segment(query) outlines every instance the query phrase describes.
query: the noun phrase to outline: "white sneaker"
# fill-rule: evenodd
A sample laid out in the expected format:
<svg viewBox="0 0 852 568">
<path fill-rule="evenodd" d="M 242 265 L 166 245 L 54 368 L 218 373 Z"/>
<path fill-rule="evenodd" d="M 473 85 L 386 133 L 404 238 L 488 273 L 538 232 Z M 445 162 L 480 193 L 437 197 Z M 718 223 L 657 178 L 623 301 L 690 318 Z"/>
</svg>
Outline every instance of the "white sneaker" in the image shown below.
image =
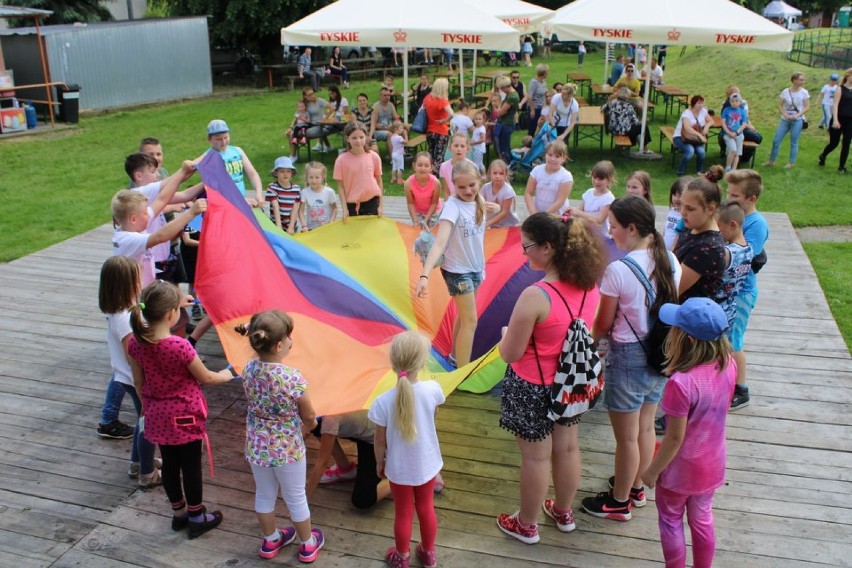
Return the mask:
<svg viewBox="0 0 852 568">
<path fill-rule="evenodd" d="M 298 160 L 298 156 L 290 156 L 290 159 L 292 163 L 296 163 Z"/>
<path fill-rule="evenodd" d="M 333 465 L 324 472 L 319 482 L 321 484 L 330 484 L 353 479 L 357 476 L 357 464 L 354 462 L 350 462 L 349 468 L 345 470 L 340 469 L 336 464 Z"/>
<path fill-rule="evenodd" d="M 322 143 L 321 142 L 312 147 L 312 151 L 318 152 L 322 152 L 324 151 L 324 147 Z"/>
<path fill-rule="evenodd" d="M 324 146 L 323 152 L 333 152 L 335 149 L 330 145 L 326 146 Z"/>
</svg>

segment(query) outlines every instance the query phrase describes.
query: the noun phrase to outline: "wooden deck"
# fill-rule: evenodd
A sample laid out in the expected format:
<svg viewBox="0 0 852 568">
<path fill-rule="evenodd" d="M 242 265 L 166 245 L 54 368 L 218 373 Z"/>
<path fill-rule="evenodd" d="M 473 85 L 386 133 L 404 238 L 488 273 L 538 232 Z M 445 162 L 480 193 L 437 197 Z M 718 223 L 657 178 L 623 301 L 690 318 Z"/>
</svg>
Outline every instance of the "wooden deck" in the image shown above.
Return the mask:
<svg viewBox="0 0 852 568">
<path fill-rule="evenodd" d="M 131 566 L 183 567 L 267 565 L 256 556 L 260 538 L 253 511 L 253 481 L 242 455 L 245 404 L 237 383 L 207 389 L 217 476 L 205 480 L 205 501 L 226 514 L 222 528 L 192 542 L 169 528 L 169 507 L 162 489 L 141 493 L 126 475 L 130 441 L 100 441 L 95 431 L 109 369 L 103 318 L 97 309 L 97 281 L 100 264 L 110 253 L 110 228 L 105 226 L 0 267 L 0 567 Z M 785 215 L 770 214 L 769 263 L 760 276 L 761 298 L 747 336 L 752 404 L 729 417 L 728 480 L 715 499 L 719 566 L 755 567 L 852 566 L 852 427 L 852 362 L 810 265 Z M 531 566 L 632 567 L 660 566 L 662 560 L 653 501 L 624 525 L 594 518 L 577 511 L 577 532 L 563 535 L 542 515 L 541 544 L 529 547 L 502 535 L 495 526 L 495 515 L 518 508 L 518 452 L 514 440 L 497 426 L 499 400 L 493 397 L 455 393 L 439 413 L 440 438 L 445 461 L 446 490 L 436 498 L 439 521 L 439 561 L 442 567 L 493 566 L 512 568 Z M 365 514 L 348 504 L 348 484 L 320 489 L 311 507 L 315 524 L 326 531 L 327 545 L 316 565 L 322 567 L 380 567 L 385 549 L 392 544 L 393 503 L 384 502 Z M 605 413 L 595 411 L 582 423 L 583 479 L 577 500 L 603 489 L 612 470 L 614 443 Z M 220 347 L 211 333 L 199 346 L 211 367 L 223 364 Z M 402 198 L 389 198 L 386 213 L 404 219 Z M 273 563 L 296 566 L 295 547 L 289 547 Z M 133 411 L 126 405 L 123 419 L 130 422 Z"/>
</svg>

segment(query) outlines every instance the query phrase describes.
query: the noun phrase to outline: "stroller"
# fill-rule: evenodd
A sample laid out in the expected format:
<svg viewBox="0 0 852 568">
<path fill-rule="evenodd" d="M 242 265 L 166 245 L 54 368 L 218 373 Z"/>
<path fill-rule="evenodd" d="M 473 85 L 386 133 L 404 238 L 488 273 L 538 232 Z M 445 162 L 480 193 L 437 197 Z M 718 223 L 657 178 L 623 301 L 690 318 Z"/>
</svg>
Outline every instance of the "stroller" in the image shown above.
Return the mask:
<svg viewBox="0 0 852 568">
<path fill-rule="evenodd" d="M 520 65 L 516 52 L 503 52 L 501 58 L 500 62 L 501 66 L 506 67 L 516 67 Z"/>
<path fill-rule="evenodd" d="M 510 176 L 520 169 L 522 169 L 529 173 L 537 165 L 541 162 L 548 144 L 556 139 L 557 135 L 555 127 L 551 127 L 547 122 L 544 122 L 539 131 L 535 136 L 529 150 L 524 154 L 518 154 L 512 150 L 512 160 L 508 167 Z"/>
</svg>

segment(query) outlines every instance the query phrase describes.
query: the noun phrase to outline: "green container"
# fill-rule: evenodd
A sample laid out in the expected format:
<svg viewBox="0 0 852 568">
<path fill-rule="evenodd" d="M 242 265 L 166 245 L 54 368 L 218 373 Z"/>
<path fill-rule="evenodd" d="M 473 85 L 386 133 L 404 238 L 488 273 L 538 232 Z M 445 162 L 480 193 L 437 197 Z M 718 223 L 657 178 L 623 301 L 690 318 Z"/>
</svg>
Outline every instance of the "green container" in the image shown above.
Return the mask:
<svg viewBox="0 0 852 568">
<path fill-rule="evenodd" d="M 841 9 L 838 14 L 838 20 L 840 28 L 846 28 L 850 27 L 850 14 L 851 10 L 847 8 L 845 9 Z"/>
</svg>

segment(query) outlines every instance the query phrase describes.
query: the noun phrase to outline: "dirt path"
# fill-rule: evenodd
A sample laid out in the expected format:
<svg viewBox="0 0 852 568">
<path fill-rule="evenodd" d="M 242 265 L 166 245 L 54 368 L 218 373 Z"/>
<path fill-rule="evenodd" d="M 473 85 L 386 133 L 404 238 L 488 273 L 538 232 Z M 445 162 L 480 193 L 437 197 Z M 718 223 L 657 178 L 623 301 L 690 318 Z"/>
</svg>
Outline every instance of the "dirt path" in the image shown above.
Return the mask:
<svg viewBox="0 0 852 568">
<path fill-rule="evenodd" d="M 833 226 L 796 228 L 796 232 L 799 239 L 802 243 L 810 242 L 852 242 L 852 226 L 846 225 L 837 225 Z"/>
</svg>

